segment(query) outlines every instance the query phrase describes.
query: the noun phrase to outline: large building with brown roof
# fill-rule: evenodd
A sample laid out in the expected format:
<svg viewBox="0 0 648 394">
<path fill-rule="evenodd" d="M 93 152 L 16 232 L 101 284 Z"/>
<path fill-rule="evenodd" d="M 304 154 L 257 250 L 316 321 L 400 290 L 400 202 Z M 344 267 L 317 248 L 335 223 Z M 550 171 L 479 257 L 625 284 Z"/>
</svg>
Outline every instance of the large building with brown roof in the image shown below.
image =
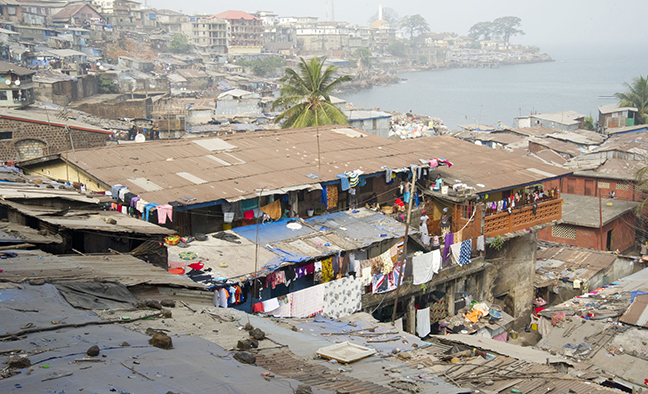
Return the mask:
<svg viewBox="0 0 648 394">
<path fill-rule="evenodd" d="M 253 53 L 260 53 L 263 45 L 263 39 L 262 35 L 263 31 L 262 20 L 243 11 L 229 10 L 215 15 L 211 18 L 227 20 L 229 24 L 228 37 L 228 53 L 234 54 Z"/>
</svg>

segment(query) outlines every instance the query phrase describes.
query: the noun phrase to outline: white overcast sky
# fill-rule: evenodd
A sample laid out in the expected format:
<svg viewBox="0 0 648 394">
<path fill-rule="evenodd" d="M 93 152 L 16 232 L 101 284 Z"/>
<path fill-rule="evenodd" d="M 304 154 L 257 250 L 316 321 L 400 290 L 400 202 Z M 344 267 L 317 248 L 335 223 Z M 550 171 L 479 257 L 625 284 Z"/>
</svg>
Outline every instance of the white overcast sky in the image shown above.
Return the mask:
<svg viewBox="0 0 648 394">
<path fill-rule="evenodd" d="M 282 16 L 315 16 L 325 21 L 330 3 L 334 1 L 336 20 L 365 25 L 370 16 L 377 11 L 379 2 L 385 7 L 393 8 L 400 16 L 419 14 L 426 18 L 433 33 L 446 31 L 466 34 L 471 26 L 478 22 L 511 15 L 520 17 L 526 35 L 512 39 L 512 43 L 531 44 L 550 47 L 580 45 L 609 47 L 618 45 L 626 47 L 632 46 L 645 53 L 648 49 L 648 0 L 626 0 L 622 1 L 598 0 L 456 0 L 436 1 L 432 0 L 317 0 L 313 1 L 295 0 L 242 0 L 227 2 L 208 0 L 147 0 L 148 5 L 158 8 L 167 8 L 191 14 L 216 13 L 231 9 L 253 12 L 260 10 L 272 11 Z"/>
</svg>

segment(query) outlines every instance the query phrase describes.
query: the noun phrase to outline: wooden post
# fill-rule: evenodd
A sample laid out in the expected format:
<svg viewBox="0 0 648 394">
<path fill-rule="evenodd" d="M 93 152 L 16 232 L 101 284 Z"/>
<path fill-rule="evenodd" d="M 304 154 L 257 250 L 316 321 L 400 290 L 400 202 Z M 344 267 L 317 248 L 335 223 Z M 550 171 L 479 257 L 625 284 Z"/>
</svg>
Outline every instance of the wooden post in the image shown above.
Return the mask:
<svg viewBox="0 0 648 394">
<path fill-rule="evenodd" d="M 599 209 L 600 229 L 600 250 L 605 250 L 604 247 L 603 236 L 602 217 L 602 199 L 601 195 L 600 190 L 598 190 L 599 198 Z M 598 180 L 597 182 L 597 190 L 598 188 Z"/>
<path fill-rule="evenodd" d="M 407 307 L 407 319 L 405 331 L 411 334 L 415 334 L 416 324 L 416 316 L 415 301 L 415 297 L 411 296 L 409 299 Z"/>
<path fill-rule="evenodd" d="M 446 295 L 447 311 L 448 317 L 454 316 L 455 314 L 455 280 L 452 280 L 448 282 L 448 285 Z"/>
<path fill-rule="evenodd" d="M 408 211 L 404 239 L 403 252 L 398 260 L 400 262 L 405 263 L 407 254 L 407 247 L 410 222 L 411 217 L 412 203 L 415 188 L 416 176 L 416 172 L 412 170 L 412 179 L 410 187 L 410 194 L 408 204 Z M 405 272 L 404 265 L 401 265 L 401 272 L 399 276 L 394 303 L 392 317 L 392 326 L 395 325 L 397 307 L 398 303 L 399 293 L 400 288 Z"/>
</svg>

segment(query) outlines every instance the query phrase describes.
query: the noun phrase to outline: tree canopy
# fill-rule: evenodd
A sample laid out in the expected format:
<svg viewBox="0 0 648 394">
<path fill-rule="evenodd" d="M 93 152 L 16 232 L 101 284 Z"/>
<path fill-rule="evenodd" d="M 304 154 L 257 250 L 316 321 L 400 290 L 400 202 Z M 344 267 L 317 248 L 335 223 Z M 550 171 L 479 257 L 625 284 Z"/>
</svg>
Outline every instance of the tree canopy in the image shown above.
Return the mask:
<svg viewBox="0 0 648 394">
<path fill-rule="evenodd" d="M 430 32 L 430 28 L 427 22 L 424 17 L 419 14 L 416 14 L 403 17 L 400 23 L 400 25 L 405 31 L 409 33 L 410 38 L 420 34 Z"/>
<path fill-rule="evenodd" d="M 517 28 L 521 26 L 521 20 L 519 17 L 511 16 L 507 16 L 498 18 L 491 22 L 489 21 L 479 22 L 472 26 L 469 31 L 469 36 L 475 40 L 480 40 L 483 36 L 483 40 L 502 39 L 503 41 L 508 43 L 511 37 L 517 35 L 522 35 L 526 34 L 521 30 Z"/>
<path fill-rule="evenodd" d="M 387 21 L 391 26 L 395 28 L 399 26 L 400 18 L 397 12 L 392 8 L 387 7 L 383 7 L 383 20 Z M 378 20 L 378 11 L 370 17 L 368 21 L 369 25 Z"/>
<path fill-rule="evenodd" d="M 637 118 L 635 121 L 636 124 L 644 124 L 648 123 L 648 79 L 640 75 L 638 77 L 633 79 L 632 84 L 624 83 L 627 92 L 616 93 L 615 95 L 620 101 L 618 106 L 627 107 L 635 107 L 638 111 Z"/>
<path fill-rule="evenodd" d="M 180 33 L 175 33 L 168 47 L 171 52 L 178 53 L 186 53 L 189 51 L 190 45 L 188 37 L 184 34 Z"/>
<path fill-rule="evenodd" d="M 521 30 L 517 28 L 521 26 L 521 18 L 513 16 L 507 16 L 498 18 L 493 21 L 494 29 L 497 36 L 501 37 L 504 42 L 509 42 L 510 37 L 517 35 L 522 35 L 526 34 Z"/>
<path fill-rule="evenodd" d="M 487 41 L 491 40 L 494 32 L 493 22 L 479 22 L 472 26 L 469 31 L 469 36 L 474 40 L 480 40 L 483 36 L 483 39 Z"/>
<path fill-rule="evenodd" d="M 285 68 L 285 74 L 280 80 L 282 87 L 280 91 L 281 95 L 274 101 L 272 106 L 273 110 L 287 108 L 275 119 L 275 123 L 280 123 L 283 128 L 294 128 L 338 124 L 347 124 L 347 119 L 343 112 L 331 103 L 330 95 L 340 84 L 351 80 L 351 76 L 347 75 L 340 76 L 336 78 L 335 74 L 337 70 L 337 66 L 329 66 L 324 70 L 324 65 L 326 58 L 320 59 L 314 57 L 308 62 L 301 58 L 296 71 L 291 68 Z"/>
<path fill-rule="evenodd" d="M 236 62 L 239 65 L 246 67 L 250 67 L 254 75 L 264 77 L 268 77 L 275 69 L 286 66 L 282 57 L 278 56 L 271 56 L 255 59 L 250 61 L 241 59 Z"/>
</svg>

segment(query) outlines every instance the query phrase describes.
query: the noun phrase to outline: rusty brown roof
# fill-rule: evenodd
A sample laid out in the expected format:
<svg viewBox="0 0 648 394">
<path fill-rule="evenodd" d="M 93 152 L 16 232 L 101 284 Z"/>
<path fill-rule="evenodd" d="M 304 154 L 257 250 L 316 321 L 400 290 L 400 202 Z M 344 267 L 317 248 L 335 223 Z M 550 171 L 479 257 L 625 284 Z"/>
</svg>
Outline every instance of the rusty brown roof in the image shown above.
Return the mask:
<svg viewBox="0 0 648 394">
<path fill-rule="evenodd" d="M 443 167 L 438 170 L 450 183 L 459 180 L 477 188 L 477 192 L 485 192 L 533 183 L 571 173 L 567 170 L 548 165 L 534 158 L 522 157 L 445 136 L 414 140 L 390 141 L 349 127 L 325 126 L 327 127 L 280 130 L 271 130 L 222 136 L 218 138 L 199 138 L 117 145 L 101 148 L 77 150 L 70 162 L 107 185 L 123 184 L 146 201 L 163 203 L 187 197 L 195 198 L 192 204 L 223 199 L 234 201 L 255 196 L 259 189 L 272 190 L 294 187 L 304 188 L 321 182 L 338 180 L 337 174 L 359 169 L 368 174 L 384 172 L 383 166 L 394 168 L 408 167 L 412 164 L 421 164 L 420 160 L 442 157 L 455 163 L 451 168 Z M 308 178 L 308 174 L 320 174 L 317 179 Z M 321 159 L 321 171 L 319 166 L 318 145 Z"/>
<path fill-rule="evenodd" d="M 648 328 L 648 294 L 644 295 L 637 295 L 634 301 L 625 313 L 619 320 L 624 323 L 642 327 Z"/>
</svg>

